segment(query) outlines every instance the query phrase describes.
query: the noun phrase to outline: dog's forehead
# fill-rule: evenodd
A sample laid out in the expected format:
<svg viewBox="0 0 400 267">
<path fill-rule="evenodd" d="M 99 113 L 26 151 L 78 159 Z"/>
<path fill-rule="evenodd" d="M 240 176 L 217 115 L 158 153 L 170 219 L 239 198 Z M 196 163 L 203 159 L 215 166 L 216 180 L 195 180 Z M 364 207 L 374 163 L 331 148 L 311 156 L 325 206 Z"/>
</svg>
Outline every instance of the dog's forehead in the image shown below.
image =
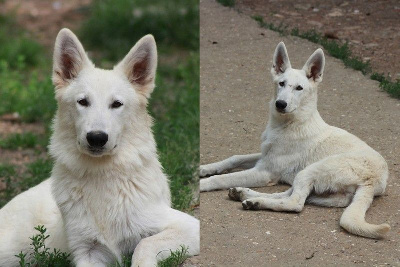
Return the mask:
<svg viewBox="0 0 400 267">
<path fill-rule="evenodd" d="M 284 77 L 287 81 L 290 84 L 294 84 L 292 85 L 298 84 L 305 85 L 309 83 L 304 70 L 294 69 L 290 69 L 284 73 Z"/>
<path fill-rule="evenodd" d="M 113 70 L 107 70 L 95 68 L 88 71 L 82 71 L 78 83 L 81 84 L 80 89 L 87 91 L 95 90 L 104 94 L 122 93 L 127 90 L 131 91 L 129 85 L 126 80 Z"/>
</svg>

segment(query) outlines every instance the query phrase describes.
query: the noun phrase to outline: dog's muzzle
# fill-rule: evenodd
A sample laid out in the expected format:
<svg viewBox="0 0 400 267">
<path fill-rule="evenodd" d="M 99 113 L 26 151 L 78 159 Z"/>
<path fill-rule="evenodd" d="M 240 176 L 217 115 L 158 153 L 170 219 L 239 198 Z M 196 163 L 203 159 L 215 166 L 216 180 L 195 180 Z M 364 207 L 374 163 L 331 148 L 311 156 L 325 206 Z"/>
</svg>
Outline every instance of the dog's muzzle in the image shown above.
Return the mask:
<svg viewBox="0 0 400 267">
<path fill-rule="evenodd" d="M 277 100 L 275 104 L 277 111 L 283 113 L 285 112 L 285 108 L 287 107 L 287 102 L 283 100 Z"/>
</svg>

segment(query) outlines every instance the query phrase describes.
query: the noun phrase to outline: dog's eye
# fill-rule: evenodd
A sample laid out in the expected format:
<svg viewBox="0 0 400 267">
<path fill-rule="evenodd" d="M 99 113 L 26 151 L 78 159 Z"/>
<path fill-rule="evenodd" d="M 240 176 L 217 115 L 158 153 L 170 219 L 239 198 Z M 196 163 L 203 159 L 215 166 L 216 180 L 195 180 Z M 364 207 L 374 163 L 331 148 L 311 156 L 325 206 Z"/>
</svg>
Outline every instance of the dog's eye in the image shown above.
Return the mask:
<svg viewBox="0 0 400 267">
<path fill-rule="evenodd" d="M 278 83 L 280 84 L 279 85 L 282 87 L 286 84 L 284 83 L 286 82 L 282 81 Z"/>
<path fill-rule="evenodd" d="M 299 86 L 296 87 L 296 91 L 297 89 L 298 91 L 303 90 L 303 87 L 299 85 Z"/>
<path fill-rule="evenodd" d="M 82 106 L 86 107 L 89 106 L 89 103 L 86 98 L 82 98 L 84 99 L 81 99 L 77 101 L 79 105 L 80 104 Z"/>
<path fill-rule="evenodd" d="M 117 108 L 118 108 L 122 106 L 123 104 L 123 103 L 119 101 L 115 101 L 111 104 L 111 108 L 114 108 L 112 109 Z"/>
</svg>

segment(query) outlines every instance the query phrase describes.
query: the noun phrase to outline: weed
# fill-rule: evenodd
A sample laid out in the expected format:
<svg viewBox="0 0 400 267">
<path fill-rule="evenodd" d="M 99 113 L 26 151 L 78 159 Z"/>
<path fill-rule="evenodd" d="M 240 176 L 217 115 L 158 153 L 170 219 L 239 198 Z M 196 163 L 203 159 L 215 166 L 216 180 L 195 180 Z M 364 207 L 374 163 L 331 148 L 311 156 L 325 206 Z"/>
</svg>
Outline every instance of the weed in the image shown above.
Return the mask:
<svg viewBox="0 0 400 267">
<path fill-rule="evenodd" d="M 388 77 L 385 77 L 384 74 L 374 73 L 369 77 L 373 80 L 375 80 L 379 82 L 381 84 L 379 85 L 381 89 L 387 92 L 392 96 L 396 98 L 400 98 L 400 79 L 398 79 L 395 81 L 390 81 L 392 80 Z"/>
<path fill-rule="evenodd" d="M 181 248 L 175 251 L 171 251 L 171 255 L 166 259 L 158 263 L 158 267 L 176 267 L 181 266 L 186 259 L 188 258 L 187 253 L 188 253 L 188 249 L 186 247 L 182 246 L 181 247 Z"/>
<path fill-rule="evenodd" d="M 46 233 L 47 229 L 42 225 L 35 227 L 35 228 L 39 233 L 30 238 L 32 242 L 31 245 L 31 251 L 25 254 L 21 251 L 16 257 L 20 258 L 19 263 L 21 267 L 32 267 L 36 266 L 45 267 L 66 267 L 71 265 L 70 255 L 57 249 L 50 251 L 50 248 L 46 247 L 45 242 L 49 237 Z"/>
<path fill-rule="evenodd" d="M 281 23 L 277 26 L 272 23 L 266 23 L 263 18 L 264 17 L 260 16 L 255 15 L 257 16 L 252 16 L 253 19 L 257 21 L 260 27 L 269 29 L 276 32 L 281 33 L 279 34 L 283 36 L 287 35 L 288 31 L 287 30 L 287 26 L 286 26 L 282 23 Z"/>
<path fill-rule="evenodd" d="M 237 0 L 217 0 L 217 2 L 224 6 L 228 7 L 232 7 L 231 8 L 235 6 L 235 1 Z"/>
</svg>

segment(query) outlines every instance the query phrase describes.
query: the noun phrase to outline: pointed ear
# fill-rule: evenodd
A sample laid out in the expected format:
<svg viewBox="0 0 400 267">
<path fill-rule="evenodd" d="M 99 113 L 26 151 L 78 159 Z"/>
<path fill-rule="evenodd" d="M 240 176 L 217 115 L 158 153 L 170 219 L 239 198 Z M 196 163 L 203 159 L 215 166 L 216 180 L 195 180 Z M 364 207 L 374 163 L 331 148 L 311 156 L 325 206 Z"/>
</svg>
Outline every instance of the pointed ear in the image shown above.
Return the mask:
<svg viewBox="0 0 400 267">
<path fill-rule="evenodd" d="M 273 65 L 271 71 L 272 75 L 278 75 L 283 73 L 289 68 L 291 68 L 291 64 L 288 55 L 284 42 L 280 42 L 276 47 L 273 59 Z"/>
<path fill-rule="evenodd" d="M 323 50 L 319 48 L 312 54 L 303 67 L 303 69 L 306 73 L 307 78 L 312 80 L 317 83 L 321 82 L 322 80 L 325 62 L 325 58 L 324 55 Z"/>
<path fill-rule="evenodd" d="M 157 49 L 155 41 L 153 35 L 146 35 L 138 41 L 125 57 L 115 68 L 115 69 L 123 72 L 126 76 L 131 84 L 136 88 L 136 90 L 147 98 L 149 97 L 152 92 L 154 88 L 156 70 L 157 66 Z"/>
<path fill-rule="evenodd" d="M 55 44 L 53 59 L 53 75 L 52 77 L 53 83 L 57 89 L 65 86 L 69 84 L 72 80 L 76 78 L 81 70 L 85 67 L 93 65 L 88 58 L 81 43 L 80 43 L 78 39 L 73 32 L 68 29 L 64 28 L 58 33 Z"/>
</svg>

